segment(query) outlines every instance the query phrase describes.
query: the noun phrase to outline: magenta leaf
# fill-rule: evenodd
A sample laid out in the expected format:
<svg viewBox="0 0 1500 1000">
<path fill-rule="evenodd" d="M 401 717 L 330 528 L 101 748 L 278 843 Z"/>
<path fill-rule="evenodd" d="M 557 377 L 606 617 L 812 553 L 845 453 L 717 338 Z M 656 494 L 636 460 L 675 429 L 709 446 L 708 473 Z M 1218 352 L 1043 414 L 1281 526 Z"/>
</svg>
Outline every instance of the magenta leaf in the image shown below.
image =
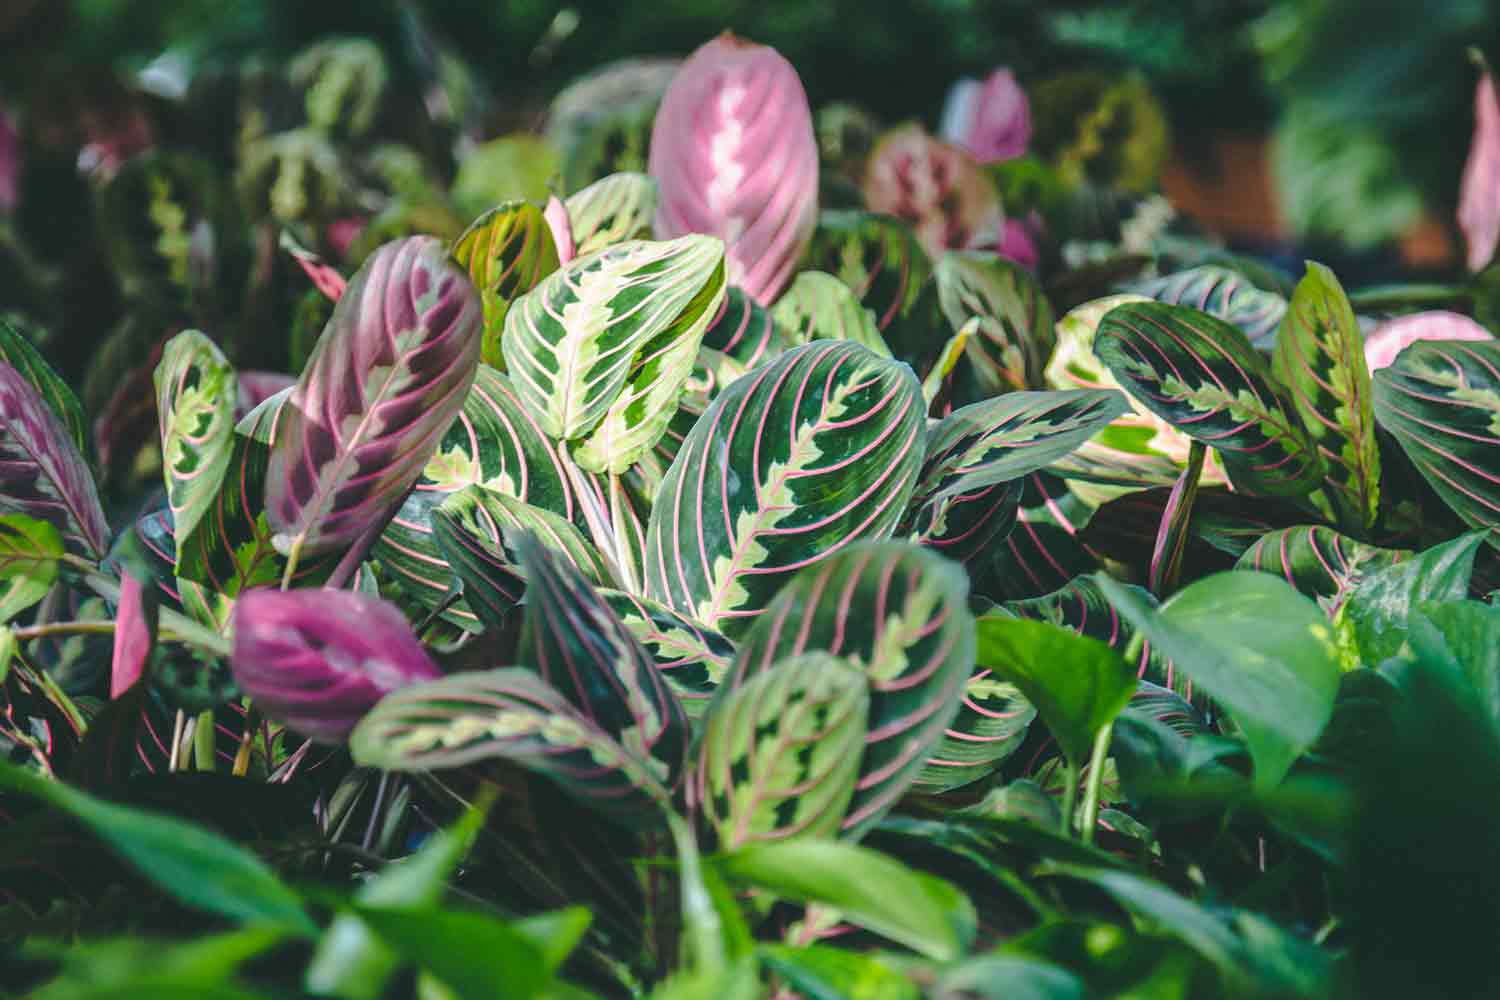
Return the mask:
<svg viewBox="0 0 1500 1000">
<path fill-rule="evenodd" d="M 960 80 L 951 91 L 944 109 L 940 132 L 944 139 L 966 150 L 981 164 L 997 163 L 1024 155 L 1029 145 L 1032 129 L 1029 100 L 1009 68 L 1000 67 L 982 82 L 969 79 Z"/>
<path fill-rule="evenodd" d="M 1486 70 L 1477 83 L 1475 101 L 1475 127 L 1469 154 L 1462 177 L 1457 218 L 1464 233 L 1468 249 L 1467 262 L 1471 271 L 1483 270 L 1493 259 L 1500 237 L 1500 99 L 1493 76 Z"/>
<path fill-rule="evenodd" d="M 140 680 L 155 641 L 156 631 L 156 606 L 153 593 L 146 592 L 141 581 L 126 571 L 120 578 L 120 597 L 117 605 L 111 670 L 110 699 L 117 699 Z"/>
</svg>

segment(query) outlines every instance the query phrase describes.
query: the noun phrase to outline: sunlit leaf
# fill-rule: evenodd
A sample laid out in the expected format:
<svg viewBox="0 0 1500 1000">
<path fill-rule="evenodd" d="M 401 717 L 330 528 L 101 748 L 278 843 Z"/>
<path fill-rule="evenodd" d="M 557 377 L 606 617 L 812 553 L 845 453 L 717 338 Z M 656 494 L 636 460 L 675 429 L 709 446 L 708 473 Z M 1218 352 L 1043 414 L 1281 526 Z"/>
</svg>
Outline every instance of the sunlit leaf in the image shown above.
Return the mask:
<svg viewBox="0 0 1500 1000">
<path fill-rule="evenodd" d="M 532 289 L 559 267 L 559 253 L 541 209 L 527 201 L 509 201 L 481 214 L 454 242 L 451 251 L 454 260 L 467 271 L 480 293 L 484 331 L 480 357 L 485 364 L 503 368 L 501 342 L 507 315 L 513 302 Z"/>
<path fill-rule="evenodd" d="M 645 173 L 621 172 L 604 177 L 568 197 L 565 204 L 575 243 L 575 256 L 582 256 L 617 243 L 649 237 L 657 203 L 657 183 Z"/>
</svg>

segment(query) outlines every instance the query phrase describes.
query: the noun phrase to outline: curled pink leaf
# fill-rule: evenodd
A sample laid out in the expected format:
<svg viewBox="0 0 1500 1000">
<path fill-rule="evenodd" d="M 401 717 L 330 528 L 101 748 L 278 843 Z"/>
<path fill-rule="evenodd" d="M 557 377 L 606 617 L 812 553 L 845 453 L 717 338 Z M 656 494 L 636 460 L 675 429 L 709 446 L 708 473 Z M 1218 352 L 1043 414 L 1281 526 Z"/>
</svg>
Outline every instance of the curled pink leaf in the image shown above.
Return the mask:
<svg viewBox="0 0 1500 1000">
<path fill-rule="evenodd" d="M 570 218 L 566 207 L 562 201 L 555 196 L 549 196 L 544 212 L 544 216 L 558 254 L 560 264 L 566 264 L 576 255 L 576 251 Z"/>
<path fill-rule="evenodd" d="M 322 743 L 342 743 L 359 719 L 387 693 L 417 682 L 437 679 L 442 676 L 398 608 L 380 599 L 354 591 L 319 589 L 284 591 L 253 589 L 238 598 L 233 615 L 234 638 L 231 665 L 236 682 L 266 716 Z"/>
<path fill-rule="evenodd" d="M 1413 343 L 1426 340 L 1484 341 L 1494 339 L 1487 329 L 1468 317 L 1458 313 L 1442 310 L 1433 310 L 1416 313 L 1385 321 L 1377 326 L 1365 339 L 1364 352 L 1367 365 L 1371 373 L 1393 363 L 1402 350 Z"/>
<path fill-rule="evenodd" d="M 697 232 L 724 240 L 729 279 L 763 305 L 775 299 L 792 275 L 816 225 L 818 190 L 818 152 L 808 100 L 796 71 L 776 50 L 724 34 L 701 46 L 683 65 L 665 94 L 652 133 L 648 168 L 660 187 L 654 230 L 662 240 Z"/>
<path fill-rule="evenodd" d="M 1457 218 L 1469 248 L 1467 262 L 1471 271 L 1480 271 L 1493 260 L 1500 240 L 1500 100 L 1494 79 L 1489 72 L 1484 72 L 1477 85 L 1475 100 L 1475 126 L 1469 154 L 1462 177 Z"/>
<path fill-rule="evenodd" d="M 992 183 L 968 152 L 930 136 L 918 123 L 894 129 L 883 137 L 869 158 L 863 186 L 869 208 L 907 220 L 925 249 L 936 258 L 949 249 L 965 249 L 991 245 L 999 239 L 1004 219 L 999 199 Z"/>
<path fill-rule="evenodd" d="M 117 605 L 111 669 L 110 700 L 117 699 L 141 679 L 154 642 L 154 628 L 149 618 L 141 581 L 128 572 L 122 574 L 120 580 L 120 595 Z"/>
<path fill-rule="evenodd" d="M 1032 226 L 1024 221 L 1016 219 L 1006 219 L 1003 225 L 997 250 L 1000 255 L 1032 271 L 1036 270 L 1040 260 L 1040 254 L 1032 234 Z"/>
<path fill-rule="evenodd" d="M 960 80 L 951 91 L 944 109 L 940 133 L 945 140 L 966 150 L 981 164 L 1000 162 L 1024 155 L 1028 147 L 1032 130 L 1029 100 L 1009 68 L 997 68 L 983 83 L 970 79 Z"/>
</svg>

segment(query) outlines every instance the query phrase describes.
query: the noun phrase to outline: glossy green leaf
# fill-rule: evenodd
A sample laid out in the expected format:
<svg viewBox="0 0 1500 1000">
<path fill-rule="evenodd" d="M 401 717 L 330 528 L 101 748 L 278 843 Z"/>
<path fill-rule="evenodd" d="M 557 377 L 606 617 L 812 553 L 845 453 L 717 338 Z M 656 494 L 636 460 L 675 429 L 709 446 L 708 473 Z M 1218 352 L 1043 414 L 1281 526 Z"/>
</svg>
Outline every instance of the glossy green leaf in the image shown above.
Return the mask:
<svg viewBox="0 0 1500 1000">
<path fill-rule="evenodd" d="M 712 237 L 690 236 L 667 242 L 631 241 L 574 260 L 521 299 L 508 317 L 502 349 L 519 395 L 547 434 L 571 442 L 579 464 L 593 472 L 623 472 L 651 447 L 666 429 L 700 346 L 704 330 L 717 313 L 724 286 L 723 244 Z"/>
<path fill-rule="evenodd" d="M 933 794 L 958 788 L 990 775 L 1022 745 L 1037 711 L 1017 686 L 1002 679 L 992 671 L 981 667 L 965 683 L 958 713 L 916 777 L 913 787 L 918 793 Z"/>
<path fill-rule="evenodd" d="M 559 255 L 542 210 L 535 204 L 525 201 L 508 201 L 483 213 L 454 241 L 451 251 L 453 257 L 469 274 L 480 293 L 484 329 L 480 359 L 487 365 L 504 368 L 501 345 L 507 314 L 515 300 L 531 290 L 559 268 Z"/>
<path fill-rule="evenodd" d="M 988 954 L 971 958 L 943 973 L 931 995 L 934 1000 L 1086 1000 L 1091 994 L 1085 981 L 1072 972 L 1053 964 L 1018 955 Z"/>
<path fill-rule="evenodd" d="M 1409 619 L 1409 638 L 1415 654 L 1431 662 L 1445 662 L 1459 674 L 1466 677 L 1475 695 L 1475 701 L 1488 719 L 1496 734 L 1500 736 L 1500 609 L 1477 601 L 1464 600 L 1425 601 L 1414 608 Z"/>
<path fill-rule="evenodd" d="M 0 786 L 38 798 L 83 823 L 149 879 L 187 905 L 236 921 L 272 925 L 307 934 L 316 930 L 298 898 L 258 857 L 210 830 L 178 818 L 168 818 L 131 807 L 102 801 L 58 781 L 48 780 L 7 763 L 0 763 Z"/>
<path fill-rule="evenodd" d="M 875 318 L 876 325 L 887 338 L 918 317 L 924 287 L 933 271 L 932 263 L 908 226 L 896 217 L 860 211 L 839 210 L 821 212 L 808 255 L 808 266 L 830 274 L 844 282 Z"/>
<path fill-rule="evenodd" d="M 924 416 L 919 387 L 910 369 L 848 342 L 817 342 L 794 350 L 734 382 L 720 394 L 692 430 L 669 469 L 652 510 L 646 539 L 646 595 L 733 638 L 743 633 L 790 575 L 864 538 L 880 538 L 894 529 L 914 488 L 921 459 Z"/>
<path fill-rule="evenodd" d="M 154 375 L 164 478 L 175 531 L 187 537 L 212 507 L 233 452 L 234 414 L 238 391 L 235 373 L 218 347 L 199 331 L 185 331 L 168 341 Z"/>
<path fill-rule="evenodd" d="M 865 674 L 856 666 L 822 651 L 811 651 L 782 660 L 758 673 L 715 702 L 703 728 L 697 772 L 698 798 L 724 849 L 733 850 L 755 843 L 775 842 L 800 837 L 828 837 L 837 834 L 853 795 L 866 737 L 866 718 L 870 699 Z"/>
<path fill-rule="evenodd" d="M 1284 404 L 1270 369 L 1237 328 L 1197 310 L 1155 303 L 1129 303 L 1113 309 L 1101 322 L 1094 344 L 1095 353 L 1138 401 L 1191 437 L 1215 448 L 1237 487 L 1254 493 L 1276 495 L 1301 495 L 1310 491 L 1323 475 L 1322 462 L 1313 444 Z"/>
<path fill-rule="evenodd" d="M 1366 365 L 1363 336 L 1346 294 L 1331 270 L 1314 262 L 1308 262 L 1306 275 L 1297 286 L 1276 341 L 1273 371 L 1285 386 L 1307 432 L 1322 458 L 1326 472 L 1325 488 L 1342 525 L 1360 533 L 1374 526 L 1379 506 L 1380 464 L 1369 370 Z"/>
<path fill-rule="evenodd" d="M 65 552 L 62 537 L 52 524 L 19 514 L 0 515 L 0 623 L 8 622 L 43 598 L 57 579 L 60 560 Z"/>
<path fill-rule="evenodd" d="M 870 311 L 862 305 L 848 286 L 834 276 L 818 271 L 802 271 L 780 295 L 771 310 L 771 318 L 791 346 L 800 346 L 815 340 L 847 340 L 859 343 L 884 358 L 891 355 Z"/>
<path fill-rule="evenodd" d="M 690 717 L 696 718 L 705 711 L 715 689 L 731 665 L 736 654 L 735 645 L 719 633 L 705 627 L 665 605 L 641 596 L 618 590 L 601 589 L 598 593 L 645 649 Z"/>
<path fill-rule="evenodd" d="M 644 173 L 620 172 L 605 177 L 570 195 L 564 202 L 571 223 L 577 256 L 582 256 L 618 243 L 649 237 L 657 201 L 656 181 Z"/>
<path fill-rule="evenodd" d="M 1016 685 L 1031 703 L 1073 766 L 1081 766 L 1088 760 L 1096 735 L 1124 708 L 1136 686 L 1136 676 L 1117 652 L 1104 643 L 1048 623 L 987 615 L 977 620 L 977 662 L 998 677 Z"/>
<path fill-rule="evenodd" d="M 1376 666 L 1400 652 L 1405 642 L 1409 616 L 1421 602 L 1462 600 L 1467 596 L 1476 554 L 1485 537 L 1483 532 L 1474 532 L 1428 549 L 1410 558 L 1369 573 L 1355 585 L 1343 608 L 1343 619 L 1352 629 L 1358 654 L 1367 666 Z"/>
<path fill-rule="evenodd" d="M 386 907 L 355 903 L 354 910 L 375 932 L 407 961 L 430 972 L 462 1000 L 529 1000 L 542 995 L 552 976 L 541 947 L 513 927 L 487 913 L 452 909 L 436 905 L 421 907 Z"/>
<path fill-rule="evenodd" d="M 1197 580 L 1154 611 L 1127 588 L 1101 575 L 1098 583 L 1123 617 L 1142 632 L 1155 648 L 1227 709 L 1244 735 L 1253 760 L 1255 787 L 1264 791 L 1277 786 L 1300 754 L 1315 742 L 1331 716 L 1340 676 L 1339 655 L 1332 630 L 1320 608 L 1285 582 L 1265 573 L 1227 572 Z"/>
<path fill-rule="evenodd" d="M 971 900 L 949 882 L 912 869 L 884 854 L 850 844 L 824 840 L 799 840 L 751 846 L 713 859 L 713 864 L 727 879 L 746 888 L 757 888 L 791 901 L 822 904 L 838 910 L 844 919 L 932 958 L 946 961 L 958 957 L 973 939 L 977 925 Z"/>
<path fill-rule="evenodd" d="M 518 533 L 530 532 L 571 564 L 593 585 L 608 586 L 614 577 L 599 554 L 570 522 L 551 512 L 498 491 L 476 485 L 451 493 L 430 513 L 434 540 L 453 573 L 462 581 L 464 600 L 484 624 L 493 628 L 503 628 L 507 612 L 519 605 L 525 590 L 525 578 L 516 549 Z"/>
<path fill-rule="evenodd" d="M 1025 268 L 991 251 L 948 251 L 938 260 L 934 274 L 941 309 L 954 333 L 962 329 L 972 316 L 980 319 L 978 335 L 968 341 L 966 351 L 983 394 L 1041 387 L 1043 370 L 1055 344 L 1053 311 L 1035 278 Z"/>
<path fill-rule="evenodd" d="M 773 320 L 771 313 L 741 288 L 731 285 L 727 290 L 723 309 L 704 332 L 703 346 L 722 352 L 748 368 L 753 368 L 785 352 L 788 346 L 785 336 Z"/>
<path fill-rule="evenodd" d="M 33 387 L 59 420 L 81 455 L 88 459 L 93 454 L 93 441 L 80 403 L 72 388 L 49 364 L 20 328 L 8 320 L 0 317 L 0 361 L 9 364 Z"/>
<path fill-rule="evenodd" d="M 1410 558 L 1410 550 L 1381 548 L 1356 541 L 1322 524 L 1276 530 L 1263 536 L 1236 563 L 1236 569 L 1266 572 L 1280 576 L 1306 596 L 1316 598 L 1331 619 L 1336 618 L 1353 592 L 1367 576 Z"/>
<path fill-rule="evenodd" d="M 1391 433 L 1428 483 L 1465 523 L 1474 528 L 1500 526 L 1500 342 L 1423 341 L 1406 348 L 1391 365 L 1374 373 L 1374 411 L 1379 424 Z M 1492 534 L 1490 544 L 1500 546 Z"/>
<path fill-rule="evenodd" d="M 1288 302 L 1282 295 L 1258 287 L 1242 273 L 1231 268 L 1215 265 L 1202 265 L 1159 277 L 1133 283 L 1127 287 L 1130 292 L 1146 296 L 1158 302 L 1191 307 L 1219 318 L 1238 327 L 1255 346 L 1268 349 L 1278 336 L 1277 331 L 1288 311 Z"/>
<path fill-rule="evenodd" d="M 749 680 L 783 660 L 809 652 L 826 652 L 863 671 L 871 687 L 868 725 L 855 794 L 841 829 L 849 836 L 861 835 L 903 795 L 956 717 L 966 682 L 973 673 L 973 620 L 967 608 L 967 581 L 961 567 L 919 547 L 895 541 L 858 544 L 800 573 L 784 587 L 743 640 L 738 657 L 709 712 Z"/>
<path fill-rule="evenodd" d="M 791 988 L 808 1000 L 921 1000 L 922 993 L 914 981 L 906 976 L 897 965 L 886 960 L 877 953 L 861 953 L 823 945 L 795 947 L 787 945 L 766 945 L 757 950 L 762 962 Z"/>
</svg>

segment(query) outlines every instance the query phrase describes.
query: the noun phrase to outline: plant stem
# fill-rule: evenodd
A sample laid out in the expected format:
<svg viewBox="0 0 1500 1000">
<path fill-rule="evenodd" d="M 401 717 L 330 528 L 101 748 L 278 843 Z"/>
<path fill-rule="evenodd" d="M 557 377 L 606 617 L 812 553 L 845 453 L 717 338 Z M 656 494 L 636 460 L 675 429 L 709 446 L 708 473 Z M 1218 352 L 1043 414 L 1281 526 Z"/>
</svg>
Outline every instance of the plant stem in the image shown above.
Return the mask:
<svg viewBox="0 0 1500 1000">
<path fill-rule="evenodd" d="M 1071 761 L 1065 761 L 1064 769 L 1065 783 L 1062 808 L 1061 831 L 1065 836 L 1070 835 L 1072 827 L 1072 819 L 1076 803 L 1079 777 L 1078 767 Z"/>
<path fill-rule="evenodd" d="M 180 750 L 183 739 L 186 717 L 184 710 L 178 709 L 175 714 L 173 731 L 168 760 L 168 773 L 174 773 L 178 770 L 179 764 Z"/>
<path fill-rule="evenodd" d="M 289 590 L 298 565 L 303 540 L 299 537 L 293 543 L 287 558 L 279 589 L 283 591 Z"/>
<path fill-rule="evenodd" d="M 695 839 L 690 827 L 681 817 L 669 812 L 667 817 L 678 859 L 682 901 L 682 918 L 689 939 L 696 968 L 705 973 L 717 973 L 725 967 L 726 961 L 722 944 L 722 935 L 719 915 L 703 881 L 700 860 Z"/>
<path fill-rule="evenodd" d="M 255 730 L 258 726 L 260 718 L 258 710 L 252 704 L 247 710 L 244 720 L 244 728 L 239 746 L 233 763 L 232 774 L 237 777 L 244 777 L 248 773 L 248 769 Z"/>
<path fill-rule="evenodd" d="M 215 770 L 215 753 L 216 747 L 215 718 L 212 710 L 206 710 L 195 718 L 194 739 L 193 747 L 195 769 L 201 772 L 211 772 Z"/>
<path fill-rule="evenodd" d="M 197 647 L 215 656 L 227 657 L 231 651 L 228 641 L 216 632 L 198 624 L 185 616 L 168 608 L 161 608 L 159 612 L 161 629 L 160 637 L 170 641 L 176 641 Z M 120 591 L 118 582 L 91 569 L 84 579 L 86 583 L 95 593 L 111 602 L 118 602 Z M 114 622 L 108 622 L 109 630 L 112 634 Z M 57 625 L 66 623 L 51 623 Z"/>
<path fill-rule="evenodd" d="M 1090 759 L 1087 782 L 1083 804 L 1082 831 L 1083 842 L 1087 844 L 1092 843 L 1098 819 L 1099 799 L 1105 762 L 1112 735 L 1112 722 L 1101 728 L 1095 739 Z"/>
</svg>

